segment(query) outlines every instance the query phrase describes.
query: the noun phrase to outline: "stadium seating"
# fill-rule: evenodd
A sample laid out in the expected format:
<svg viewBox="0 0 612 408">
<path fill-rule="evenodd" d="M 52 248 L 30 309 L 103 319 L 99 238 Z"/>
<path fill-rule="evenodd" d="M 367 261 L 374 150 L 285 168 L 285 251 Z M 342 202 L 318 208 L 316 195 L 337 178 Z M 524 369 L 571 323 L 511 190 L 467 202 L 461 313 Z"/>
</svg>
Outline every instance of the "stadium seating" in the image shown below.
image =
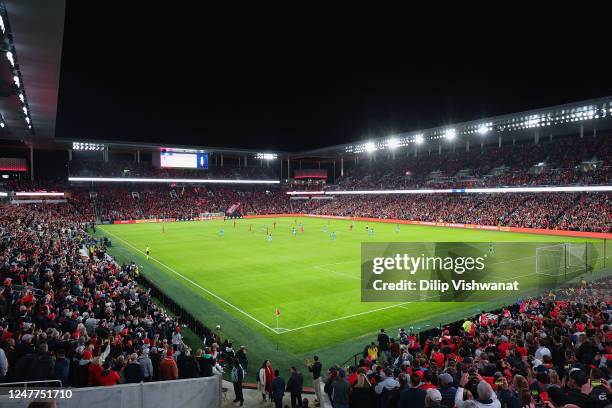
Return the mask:
<svg viewBox="0 0 612 408">
<path fill-rule="evenodd" d="M 610 160 L 612 149 L 612 138 L 603 136 L 598 138 L 579 139 L 575 138 L 556 140 L 533 145 L 532 143 L 483 148 L 477 146 L 466 152 L 460 149 L 454 152 L 446 152 L 439 156 L 437 150 L 430 151 L 423 149 L 416 158 L 409 155 L 396 156 L 392 161 L 387 157 L 366 156 L 349 166 L 333 188 L 340 190 L 386 189 L 413 188 L 454 188 L 488 186 L 558 185 L 581 184 L 607 184 L 610 179 Z"/>
<path fill-rule="evenodd" d="M 91 218 L 72 203 L 62 205 L 1 205 L 0 210 L 0 275 L 3 283 L 0 291 L 0 382 L 60 380 L 64 386 L 79 387 L 210 376 L 223 370 L 218 364 L 227 348 L 212 331 L 208 331 L 203 349 L 191 352 L 182 340 L 180 322 L 155 305 L 148 292 L 137 284 L 138 268 L 135 264 L 120 265 L 107 255 L 105 247 L 85 232 Z M 57 357 L 52 361 L 47 351 L 53 351 Z"/>
<path fill-rule="evenodd" d="M 334 391 L 350 390 L 350 394 L 337 396 L 349 398 L 351 407 L 518 407 L 609 407 L 612 402 L 612 389 L 608 382 L 612 374 L 612 337 L 610 329 L 610 309 L 612 278 L 606 278 L 590 283 L 586 282 L 528 299 L 493 313 L 483 313 L 421 334 L 419 339 L 411 330 L 400 329 L 398 333 L 379 333 L 376 339 L 365 345 L 358 363 L 349 367 L 330 366 L 324 379 L 326 392 L 332 401 L 336 398 Z"/>
<path fill-rule="evenodd" d="M 106 252 L 105 247 L 86 232 L 91 217 L 71 201 L 64 205 L 2 206 L 0 213 L 0 276 L 4 285 L 0 288 L 0 381 L 24 381 L 58 379 L 65 385 L 79 387 L 206 376 L 223 369 L 215 362 L 235 355 L 230 346 L 210 332 L 205 340 L 208 347 L 191 354 L 182 341 L 180 323 L 153 304 L 148 293 L 134 281 L 139 271 L 134 264 L 118 265 Z M 380 405 L 360 405 L 359 401 L 400 400 L 410 381 L 436 399 L 438 394 L 426 390 L 438 389 L 446 406 L 464 406 L 463 399 L 478 401 L 493 391 L 501 403 L 519 407 L 548 400 L 557 408 L 569 402 L 585 408 L 605 406 L 612 390 L 600 379 L 609 379 L 612 366 L 611 296 L 612 277 L 590 283 L 580 282 L 573 286 L 520 302 L 495 314 L 488 313 L 454 323 L 414 343 L 410 331 L 398 333 L 393 343 L 378 335 L 375 354 L 370 353 L 371 344 L 365 345 L 363 357 L 355 367 L 343 368 L 332 365 L 325 378 L 331 390 L 341 381 L 348 381 L 352 389 L 353 407 Z M 581 217 L 586 224 L 593 222 L 590 210 L 609 206 L 604 195 L 583 197 L 570 195 L 568 199 L 574 203 L 560 220 L 565 223 Z M 530 212 L 529 222 L 544 222 L 548 213 Z M 467 197 L 465 205 L 475 206 L 474 197 Z M 517 195 L 512 204 L 518 206 L 524 198 Z M 47 355 L 48 349 L 56 352 L 54 361 Z M 565 205 L 553 200 L 550 205 L 556 208 Z M 602 405 L 590 405 L 590 401 L 603 401 Z M 532 211 L 535 205 L 527 205 L 524 211 Z M 458 386 L 470 392 L 456 393 Z"/>
</svg>

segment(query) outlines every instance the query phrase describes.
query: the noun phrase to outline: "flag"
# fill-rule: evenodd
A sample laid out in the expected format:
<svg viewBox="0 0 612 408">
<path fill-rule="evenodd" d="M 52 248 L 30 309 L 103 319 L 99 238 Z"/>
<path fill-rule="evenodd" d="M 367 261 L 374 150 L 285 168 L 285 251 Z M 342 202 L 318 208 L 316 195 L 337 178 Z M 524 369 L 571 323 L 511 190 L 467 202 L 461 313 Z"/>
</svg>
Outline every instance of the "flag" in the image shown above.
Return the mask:
<svg viewBox="0 0 612 408">
<path fill-rule="evenodd" d="M 281 313 L 279 308 L 276 308 L 275 313 L 275 315 L 277 318 L 280 317 Z"/>
</svg>

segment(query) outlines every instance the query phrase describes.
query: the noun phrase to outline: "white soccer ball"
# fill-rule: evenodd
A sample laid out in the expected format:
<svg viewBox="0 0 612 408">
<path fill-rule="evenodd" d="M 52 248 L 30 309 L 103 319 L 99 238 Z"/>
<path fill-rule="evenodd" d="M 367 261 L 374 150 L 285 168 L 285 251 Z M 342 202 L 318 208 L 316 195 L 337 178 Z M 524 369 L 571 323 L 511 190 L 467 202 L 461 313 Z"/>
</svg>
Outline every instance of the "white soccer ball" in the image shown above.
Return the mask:
<svg viewBox="0 0 612 408">
<path fill-rule="evenodd" d="M 219 330 L 221 329 L 221 325 L 216 325 L 216 329 Z"/>
</svg>

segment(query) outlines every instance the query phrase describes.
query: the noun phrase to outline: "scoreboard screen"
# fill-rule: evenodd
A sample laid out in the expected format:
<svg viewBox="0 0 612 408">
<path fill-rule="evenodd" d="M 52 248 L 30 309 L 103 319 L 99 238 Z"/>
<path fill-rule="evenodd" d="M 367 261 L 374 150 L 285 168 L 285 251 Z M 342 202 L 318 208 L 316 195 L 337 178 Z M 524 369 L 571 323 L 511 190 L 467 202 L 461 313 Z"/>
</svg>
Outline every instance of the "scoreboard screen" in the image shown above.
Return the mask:
<svg viewBox="0 0 612 408">
<path fill-rule="evenodd" d="M 204 152 L 170 149 L 164 149 L 160 151 L 160 168 L 180 168 L 203 169 L 208 169 L 208 153 Z"/>
</svg>

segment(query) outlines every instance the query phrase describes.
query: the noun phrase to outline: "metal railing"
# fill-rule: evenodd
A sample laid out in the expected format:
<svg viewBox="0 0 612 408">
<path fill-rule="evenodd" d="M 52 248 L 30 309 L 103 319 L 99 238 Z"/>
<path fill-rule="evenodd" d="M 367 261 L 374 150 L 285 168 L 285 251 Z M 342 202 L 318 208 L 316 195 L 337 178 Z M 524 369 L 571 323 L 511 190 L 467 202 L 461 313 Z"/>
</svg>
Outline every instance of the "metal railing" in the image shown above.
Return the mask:
<svg viewBox="0 0 612 408">
<path fill-rule="evenodd" d="M 29 385 L 36 385 L 38 389 L 42 385 L 51 386 L 61 388 L 63 383 L 59 380 L 42 380 L 40 381 L 28 381 L 14 382 L 0 383 L 0 389 L 9 387 L 12 389 L 18 388 L 22 388 L 27 391 Z"/>
</svg>

